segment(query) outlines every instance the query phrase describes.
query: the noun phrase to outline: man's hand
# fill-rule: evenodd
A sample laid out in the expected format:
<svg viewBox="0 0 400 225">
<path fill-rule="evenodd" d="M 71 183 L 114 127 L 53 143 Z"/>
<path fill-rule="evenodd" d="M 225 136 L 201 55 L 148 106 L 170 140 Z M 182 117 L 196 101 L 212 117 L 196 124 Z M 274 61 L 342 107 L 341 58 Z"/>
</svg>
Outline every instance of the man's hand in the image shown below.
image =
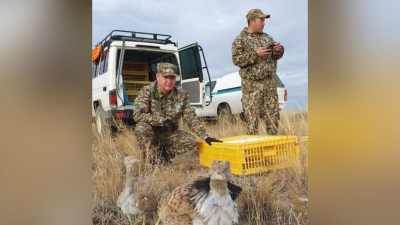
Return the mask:
<svg viewBox="0 0 400 225">
<path fill-rule="evenodd" d="M 223 142 L 219 140 L 214 138 L 208 137 L 204 140 L 206 141 L 208 145 L 212 146 L 211 142 Z"/>
<path fill-rule="evenodd" d="M 176 126 L 175 125 L 171 120 L 168 119 L 164 121 L 164 126 L 165 126 L 169 128 L 171 133 L 175 131 L 176 130 Z"/>
<path fill-rule="evenodd" d="M 273 49 L 275 50 L 273 51 L 281 51 L 282 49 L 282 45 L 278 42 L 276 43 L 275 44 L 275 45 Z"/>
<path fill-rule="evenodd" d="M 256 52 L 259 57 L 264 57 L 268 55 L 271 55 L 272 51 L 272 49 L 268 49 L 264 47 L 259 47 L 256 51 Z"/>
</svg>

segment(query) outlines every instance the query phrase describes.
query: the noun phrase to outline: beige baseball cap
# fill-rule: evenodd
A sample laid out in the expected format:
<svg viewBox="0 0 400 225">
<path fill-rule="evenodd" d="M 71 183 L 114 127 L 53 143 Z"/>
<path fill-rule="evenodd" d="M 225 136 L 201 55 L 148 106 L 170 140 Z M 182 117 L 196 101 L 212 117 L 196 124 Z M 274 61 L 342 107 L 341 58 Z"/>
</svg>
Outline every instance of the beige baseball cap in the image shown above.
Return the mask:
<svg viewBox="0 0 400 225">
<path fill-rule="evenodd" d="M 251 9 L 248 13 L 247 12 L 246 19 L 249 20 L 256 18 L 270 18 L 270 15 L 269 14 L 265 14 L 259 9 Z"/>
<path fill-rule="evenodd" d="M 164 76 L 174 76 L 178 77 L 179 76 L 176 72 L 177 70 L 177 66 L 173 64 L 169 63 L 158 63 L 157 66 L 157 73 L 158 73 Z"/>
</svg>

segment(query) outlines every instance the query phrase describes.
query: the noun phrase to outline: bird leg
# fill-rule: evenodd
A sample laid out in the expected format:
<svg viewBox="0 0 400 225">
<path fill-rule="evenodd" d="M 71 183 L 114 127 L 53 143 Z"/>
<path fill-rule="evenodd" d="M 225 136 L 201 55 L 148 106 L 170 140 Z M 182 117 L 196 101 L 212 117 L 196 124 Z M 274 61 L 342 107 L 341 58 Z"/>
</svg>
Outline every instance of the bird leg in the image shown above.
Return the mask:
<svg viewBox="0 0 400 225">
<path fill-rule="evenodd" d="M 131 225 L 132 225 L 131 217 L 128 213 L 127 216 L 129 220 L 130 224 Z"/>
</svg>

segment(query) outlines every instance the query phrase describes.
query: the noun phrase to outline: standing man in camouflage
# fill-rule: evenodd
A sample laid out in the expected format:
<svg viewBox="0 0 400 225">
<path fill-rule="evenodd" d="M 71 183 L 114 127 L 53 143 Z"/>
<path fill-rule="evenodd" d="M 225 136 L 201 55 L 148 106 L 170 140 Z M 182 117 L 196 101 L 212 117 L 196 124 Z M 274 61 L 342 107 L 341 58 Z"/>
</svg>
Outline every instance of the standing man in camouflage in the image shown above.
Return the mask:
<svg viewBox="0 0 400 225">
<path fill-rule="evenodd" d="M 205 129 L 201 124 L 194 111 L 190 106 L 188 92 L 182 89 L 175 88 L 177 66 L 169 63 L 157 63 L 157 80 L 153 83 L 143 88 L 134 102 L 134 108 L 133 117 L 136 123 L 135 134 L 139 147 L 146 158 L 146 155 L 152 164 L 159 163 L 167 163 L 178 154 L 186 152 L 194 148 L 197 144 L 196 138 L 187 132 L 179 130 L 179 120 L 181 116 L 191 129 L 198 136 L 206 141 L 211 147 L 211 142 L 222 142 L 209 136 Z"/>
<path fill-rule="evenodd" d="M 279 113 L 279 105 L 276 85 L 272 77 L 276 72 L 277 62 L 283 55 L 284 51 L 283 47 L 279 42 L 275 42 L 271 36 L 263 32 L 265 22 L 265 18 L 270 18 L 270 14 L 265 14 L 259 9 L 253 9 L 248 12 L 246 17 L 248 24 L 235 39 L 232 45 L 232 58 L 234 65 L 240 67 L 239 73 L 242 79 L 241 83 L 243 96 L 242 101 L 243 108 L 247 124 L 247 134 L 254 135 L 258 133 L 258 122 L 259 118 L 264 118 L 268 135 L 276 135 L 278 131 L 278 126 L 280 118 Z"/>
</svg>

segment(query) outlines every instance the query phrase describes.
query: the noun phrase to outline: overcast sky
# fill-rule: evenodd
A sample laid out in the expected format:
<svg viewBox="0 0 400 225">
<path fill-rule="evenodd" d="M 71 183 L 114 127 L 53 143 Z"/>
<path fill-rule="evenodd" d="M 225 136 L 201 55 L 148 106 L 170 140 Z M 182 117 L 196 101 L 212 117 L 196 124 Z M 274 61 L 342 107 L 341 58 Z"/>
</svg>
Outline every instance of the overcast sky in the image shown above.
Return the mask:
<svg viewBox="0 0 400 225">
<path fill-rule="evenodd" d="M 265 1 L 213 0 L 93 0 L 93 27 L 92 47 L 112 31 L 117 29 L 124 30 L 172 35 L 171 40 L 177 42 L 180 48 L 198 41 L 204 51 L 211 78 L 214 79 L 230 73 L 236 72 L 240 69 L 233 65 L 231 58 L 231 46 L 234 39 L 247 24 L 245 16 L 250 9 L 257 8 L 272 16 L 265 23 L 264 32 L 270 34 L 276 41 L 281 43 L 285 48 L 284 56 L 278 61 L 277 73 L 285 85 L 288 92 L 288 100 L 286 104 L 286 110 L 298 109 L 298 105 L 305 109 L 308 105 L 308 4 L 306 0 Z"/>
</svg>

